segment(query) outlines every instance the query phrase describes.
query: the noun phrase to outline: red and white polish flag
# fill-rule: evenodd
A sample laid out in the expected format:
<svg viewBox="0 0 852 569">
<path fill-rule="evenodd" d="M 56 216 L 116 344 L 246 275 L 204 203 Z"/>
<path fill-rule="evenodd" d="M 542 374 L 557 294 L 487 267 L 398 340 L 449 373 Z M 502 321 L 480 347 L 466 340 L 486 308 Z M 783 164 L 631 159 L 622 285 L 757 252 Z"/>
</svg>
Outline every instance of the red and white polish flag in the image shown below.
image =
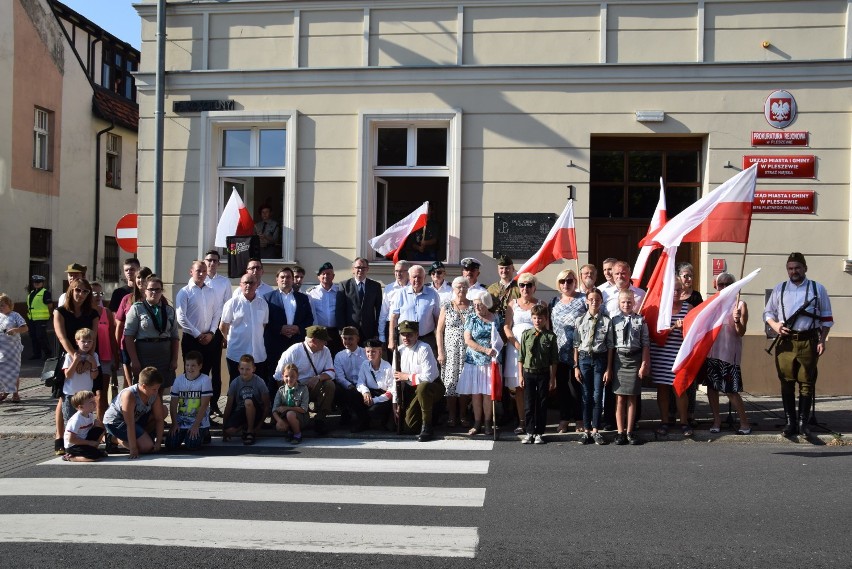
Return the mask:
<svg viewBox="0 0 852 569">
<path fill-rule="evenodd" d="M 229 236 L 249 236 L 254 234 L 254 224 L 252 218 L 237 191 L 233 190 L 231 195 L 223 211 L 217 226 L 215 242 L 215 246 L 220 247 L 227 247 L 226 238 Z"/>
<path fill-rule="evenodd" d="M 672 370 L 675 374 L 674 387 L 677 394 L 682 394 L 694 379 L 703 364 L 728 316 L 733 310 L 738 298 L 738 294 L 744 286 L 754 279 L 760 271 L 760 267 L 742 279 L 726 287 L 689 312 L 684 321 L 684 339 L 676 357 Z"/>
<path fill-rule="evenodd" d="M 387 258 L 392 259 L 394 263 L 398 262 L 401 251 L 409 235 L 426 226 L 429 206 L 428 201 L 423 203 L 420 207 L 401 220 L 394 224 L 381 234 L 369 240 L 369 245 L 377 252 Z"/>
<path fill-rule="evenodd" d="M 730 179 L 671 219 L 649 240 L 663 247 L 676 246 L 683 242 L 729 242 L 744 243 L 748 241 L 756 180 L 757 165 L 755 164 Z"/>
<path fill-rule="evenodd" d="M 650 243 L 649 239 L 654 235 L 666 224 L 667 218 L 665 194 L 663 180 L 661 176 L 660 181 L 660 196 L 647 233 L 645 238 L 639 243 L 640 249 L 639 255 L 634 265 L 632 276 L 631 278 L 633 286 L 639 287 L 651 252 L 659 246 Z"/>
<path fill-rule="evenodd" d="M 669 332 L 673 301 L 675 265 L 677 246 L 664 249 L 649 280 L 646 294 L 640 311 L 648 324 L 649 334 L 652 340 L 661 346 L 665 344 Z M 665 306 L 666 311 L 662 311 Z"/>
<path fill-rule="evenodd" d="M 515 278 L 526 272 L 536 274 L 555 261 L 562 259 L 578 259 L 575 226 L 573 212 L 573 200 L 569 200 L 565 208 L 548 234 L 542 246 L 519 270 Z"/>
</svg>

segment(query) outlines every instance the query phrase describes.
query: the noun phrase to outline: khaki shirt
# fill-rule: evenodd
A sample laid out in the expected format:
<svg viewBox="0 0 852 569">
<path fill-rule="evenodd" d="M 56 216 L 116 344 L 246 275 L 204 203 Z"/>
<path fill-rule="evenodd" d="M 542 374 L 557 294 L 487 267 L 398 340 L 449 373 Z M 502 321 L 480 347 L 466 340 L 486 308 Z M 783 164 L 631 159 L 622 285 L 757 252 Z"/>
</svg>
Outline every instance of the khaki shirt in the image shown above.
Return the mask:
<svg viewBox="0 0 852 569">
<path fill-rule="evenodd" d="M 523 332 L 521 340 L 518 360 L 521 364 L 523 368 L 539 370 L 546 369 L 552 365 L 556 365 L 559 360 L 559 353 L 556 335 L 547 329 L 540 332 L 536 331 L 534 327 Z"/>
</svg>

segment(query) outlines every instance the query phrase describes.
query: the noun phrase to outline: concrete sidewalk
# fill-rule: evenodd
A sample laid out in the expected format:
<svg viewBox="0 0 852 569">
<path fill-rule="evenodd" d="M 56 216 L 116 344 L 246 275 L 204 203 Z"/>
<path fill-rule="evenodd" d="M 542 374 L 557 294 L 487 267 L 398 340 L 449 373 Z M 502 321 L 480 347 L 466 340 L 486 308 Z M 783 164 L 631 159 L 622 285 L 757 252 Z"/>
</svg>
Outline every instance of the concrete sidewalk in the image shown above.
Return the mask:
<svg viewBox="0 0 852 569">
<path fill-rule="evenodd" d="M 784 421 L 780 396 L 756 396 L 743 392 L 743 397 L 753 432 L 747 436 L 736 435 L 738 421 L 735 414 L 731 416 L 732 424 L 728 424 L 728 405 L 724 396 L 721 403 L 723 423 L 721 434 L 709 434 L 712 418 L 706 396 L 699 392 L 697 401 L 696 418 L 699 424 L 695 431 L 694 440 L 746 443 L 767 442 L 789 442 L 780 435 Z M 25 436 L 52 439 L 54 432 L 54 410 L 56 402 L 40 381 L 41 362 L 24 360 L 20 391 L 21 403 L 14 403 L 8 398 L 0 404 L 0 436 Z M 841 444 L 852 440 L 852 397 L 817 397 L 816 410 L 817 424 L 811 427 L 813 435 L 808 441 L 814 444 Z M 655 439 L 654 430 L 658 425 L 659 416 L 653 391 L 647 389 L 643 394 L 643 418 L 639 425 L 638 435 L 647 441 Z M 580 439 L 577 434 L 554 434 L 558 416 L 552 409 L 548 423 L 547 440 L 554 442 L 571 442 Z M 449 428 L 438 426 L 435 434 L 447 438 L 467 438 L 466 428 Z M 332 419 L 330 437 L 351 437 L 348 427 L 338 427 L 336 420 Z M 392 438 L 398 435 L 385 431 L 369 431 L 357 434 L 359 438 L 371 437 Z M 509 427 L 501 430 L 501 439 L 508 441 L 517 439 Z M 683 438 L 675 427 L 664 440 L 678 440 Z M 314 433 L 308 428 L 305 436 L 312 437 Z M 220 399 L 220 407 L 224 409 L 225 397 Z M 274 431 L 265 431 L 260 434 L 274 435 Z M 218 428 L 214 425 L 214 434 L 218 434 Z"/>
</svg>

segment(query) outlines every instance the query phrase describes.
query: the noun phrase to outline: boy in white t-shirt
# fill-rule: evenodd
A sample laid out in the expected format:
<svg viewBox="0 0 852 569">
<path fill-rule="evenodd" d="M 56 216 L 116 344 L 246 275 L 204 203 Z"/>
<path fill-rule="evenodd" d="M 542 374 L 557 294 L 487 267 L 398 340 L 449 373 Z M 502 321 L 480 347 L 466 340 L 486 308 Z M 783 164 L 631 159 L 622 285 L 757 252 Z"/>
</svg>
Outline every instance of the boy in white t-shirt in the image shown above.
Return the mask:
<svg viewBox="0 0 852 569">
<path fill-rule="evenodd" d="M 208 375 L 202 374 L 203 356 L 199 351 L 190 351 L 184 357 L 184 373 L 176 378 L 170 392 L 171 396 L 170 407 L 171 427 L 165 442 L 167 450 L 179 449 L 183 442 L 187 450 L 198 450 L 204 442 L 209 442 L 210 438 L 209 432 L 210 426 L 208 411 L 213 393 L 212 380 Z"/>
<path fill-rule="evenodd" d="M 93 387 L 93 381 L 98 377 L 100 363 L 95 349 L 96 341 L 94 332 L 88 328 L 81 328 L 75 334 L 75 340 L 79 350 L 73 354 L 66 354 L 63 366 L 63 371 L 65 378 L 63 386 L 62 407 L 63 418 L 66 423 L 76 411 L 71 401 L 72 396 L 80 391 L 91 391 Z"/>
<path fill-rule="evenodd" d="M 81 390 L 70 397 L 71 404 L 77 409 L 76 413 L 66 422 L 64 436 L 64 446 L 66 453 L 62 460 L 76 462 L 90 462 L 97 461 L 106 456 L 105 452 L 99 450 L 99 444 L 105 432 L 102 424 L 96 417 L 97 402 L 95 394 L 89 390 Z"/>
</svg>

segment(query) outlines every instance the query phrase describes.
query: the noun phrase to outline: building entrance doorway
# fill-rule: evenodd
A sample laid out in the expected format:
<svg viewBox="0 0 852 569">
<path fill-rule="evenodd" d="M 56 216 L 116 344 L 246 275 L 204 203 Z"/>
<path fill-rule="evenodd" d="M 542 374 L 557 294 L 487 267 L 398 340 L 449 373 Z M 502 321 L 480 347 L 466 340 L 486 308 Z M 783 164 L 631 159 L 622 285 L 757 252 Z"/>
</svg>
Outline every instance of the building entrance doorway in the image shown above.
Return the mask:
<svg viewBox="0 0 852 569">
<path fill-rule="evenodd" d="M 645 235 L 658 200 L 661 176 L 665 188 L 668 220 L 699 199 L 701 191 L 701 155 L 703 140 L 697 137 L 591 137 L 589 248 L 589 261 L 600 268 L 604 259 L 610 257 L 625 260 L 633 265 L 638 255 L 638 244 Z M 700 284 L 699 243 L 689 243 L 678 248 L 677 262 L 687 261 L 695 265 L 695 282 Z M 644 287 L 660 253 L 655 253 L 648 264 L 642 282 Z M 604 282 L 601 274 L 598 281 Z"/>
</svg>

